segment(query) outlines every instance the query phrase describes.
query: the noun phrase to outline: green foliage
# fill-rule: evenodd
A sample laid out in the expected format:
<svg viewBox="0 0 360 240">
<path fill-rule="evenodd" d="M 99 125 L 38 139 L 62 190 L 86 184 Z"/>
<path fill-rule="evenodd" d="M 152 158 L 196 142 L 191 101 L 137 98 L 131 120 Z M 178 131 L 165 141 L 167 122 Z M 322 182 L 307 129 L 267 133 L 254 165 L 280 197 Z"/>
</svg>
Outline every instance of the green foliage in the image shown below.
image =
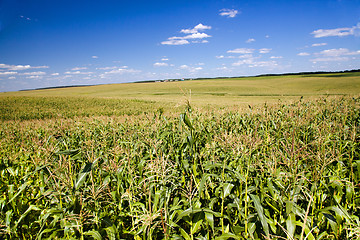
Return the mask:
<svg viewBox="0 0 360 240">
<path fill-rule="evenodd" d="M 58 104 L 62 118 L 51 118 L 44 121 L 19 119 L 35 119 L 36 115 L 26 118 L 15 112 L 9 113 L 0 124 L 0 239 L 244 239 L 358 239 L 360 235 L 360 137 L 360 98 L 342 98 L 328 98 L 262 107 L 245 113 L 228 111 L 208 112 L 198 111 L 188 106 L 179 117 L 170 117 L 165 114 L 167 108 L 154 107 L 152 115 L 140 115 L 125 119 L 115 114 L 95 114 L 109 117 L 85 117 L 73 111 L 82 111 L 75 106 L 64 116 L 62 110 L 66 99 L 44 98 L 43 104 Z M 35 101 L 32 107 L 38 104 L 39 99 L 20 99 L 10 98 L 4 101 L 13 102 Z"/>
</svg>

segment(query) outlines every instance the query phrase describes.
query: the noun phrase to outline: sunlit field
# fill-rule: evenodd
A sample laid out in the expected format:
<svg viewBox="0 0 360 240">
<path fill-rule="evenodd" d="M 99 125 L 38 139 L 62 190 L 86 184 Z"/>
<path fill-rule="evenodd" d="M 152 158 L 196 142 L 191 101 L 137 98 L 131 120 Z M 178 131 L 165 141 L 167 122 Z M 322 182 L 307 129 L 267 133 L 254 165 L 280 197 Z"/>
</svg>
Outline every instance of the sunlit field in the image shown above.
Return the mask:
<svg viewBox="0 0 360 240">
<path fill-rule="evenodd" d="M 0 93 L 0 239 L 263 239 L 360 239 L 360 73 L 332 74 L 259 77 L 231 79 L 218 79 L 155 83 L 138 83 Z"/>
</svg>

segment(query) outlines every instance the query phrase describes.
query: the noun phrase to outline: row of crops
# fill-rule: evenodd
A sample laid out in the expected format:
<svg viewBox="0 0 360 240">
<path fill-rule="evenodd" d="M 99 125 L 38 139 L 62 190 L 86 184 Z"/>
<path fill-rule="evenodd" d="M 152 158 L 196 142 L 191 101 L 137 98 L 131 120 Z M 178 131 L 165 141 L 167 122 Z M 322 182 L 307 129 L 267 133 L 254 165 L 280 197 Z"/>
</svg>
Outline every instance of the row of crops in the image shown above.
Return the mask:
<svg viewBox="0 0 360 240">
<path fill-rule="evenodd" d="M 118 117 L 69 118 L 25 121 L 0 121 L 0 239 L 243 239 L 358 239 L 360 235 L 360 98 L 326 98 L 312 101 L 301 101 L 291 104 L 280 104 L 274 107 L 263 106 L 255 111 L 250 110 L 246 113 L 228 112 L 204 112 L 188 107 L 177 117 L 170 117 L 160 111 L 153 114 L 125 119 Z"/>
</svg>

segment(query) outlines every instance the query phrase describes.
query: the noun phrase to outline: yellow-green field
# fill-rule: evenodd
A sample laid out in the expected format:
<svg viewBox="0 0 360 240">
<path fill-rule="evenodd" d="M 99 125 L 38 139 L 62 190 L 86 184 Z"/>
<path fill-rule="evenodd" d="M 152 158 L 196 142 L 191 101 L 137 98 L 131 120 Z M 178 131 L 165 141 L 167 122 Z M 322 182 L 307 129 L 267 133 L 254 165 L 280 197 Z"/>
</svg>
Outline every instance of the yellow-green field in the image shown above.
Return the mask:
<svg viewBox="0 0 360 240">
<path fill-rule="evenodd" d="M 340 95 L 359 94 L 360 90 L 360 73 L 357 72 L 353 73 L 336 73 L 332 74 L 298 75 L 256 77 L 221 79 L 200 80 L 171 82 L 145 83 L 134 83 L 103 85 L 87 87 L 83 87 L 29 91 L 5 93 L 1 93 L 0 96 L 80 96 L 110 98 L 136 99 L 176 104 L 182 101 L 184 97 L 184 92 L 191 99 L 192 103 L 201 105 L 212 104 L 223 106 L 235 105 L 244 103 L 249 104 L 253 104 L 283 100 L 296 99 L 301 96 L 308 98 L 324 95 Z"/>
</svg>

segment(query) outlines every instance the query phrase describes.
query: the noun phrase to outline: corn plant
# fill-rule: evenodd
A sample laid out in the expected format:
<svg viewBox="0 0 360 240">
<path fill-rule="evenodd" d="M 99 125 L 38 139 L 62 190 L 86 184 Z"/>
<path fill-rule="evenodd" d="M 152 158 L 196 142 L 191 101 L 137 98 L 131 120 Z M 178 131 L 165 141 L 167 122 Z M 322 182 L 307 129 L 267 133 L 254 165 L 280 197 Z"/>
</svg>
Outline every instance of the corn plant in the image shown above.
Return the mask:
<svg viewBox="0 0 360 240">
<path fill-rule="evenodd" d="M 90 117 L 68 115 L 64 118 L 54 118 L 35 120 L 18 119 L 9 117 L 0 123 L 0 192 L 0 239 L 249 239 L 358 239 L 360 235 L 360 148 L 359 144 L 360 118 L 359 98 L 345 97 L 341 98 L 321 98 L 310 101 L 300 100 L 291 104 L 280 103 L 275 106 L 251 106 L 248 112 L 222 111 L 206 112 L 187 105 L 177 118 L 161 109 L 152 113 L 129 117 L 106 116 Z"/>
</svg>

